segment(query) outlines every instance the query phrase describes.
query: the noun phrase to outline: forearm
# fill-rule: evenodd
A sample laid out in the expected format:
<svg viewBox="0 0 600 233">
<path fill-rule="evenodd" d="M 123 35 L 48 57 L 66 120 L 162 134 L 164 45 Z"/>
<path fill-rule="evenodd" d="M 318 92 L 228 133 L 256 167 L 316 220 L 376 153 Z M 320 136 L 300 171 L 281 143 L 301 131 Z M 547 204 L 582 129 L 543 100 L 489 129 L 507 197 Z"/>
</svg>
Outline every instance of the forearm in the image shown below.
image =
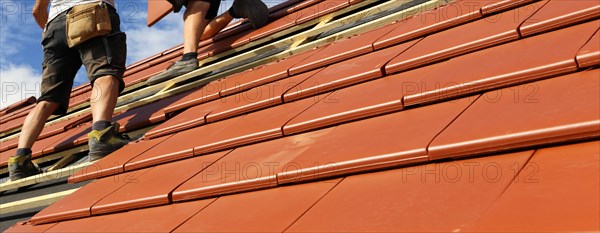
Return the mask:
<svg viewBox="0 0 600 233">
<path fill-rule="evenodd" d="M 34 17 L 39 26 L 43 29 L 48 19 L 48 8 L 50 1 L 51 0 L 36 0 L 35 4 L 32 11 L 32 14 Z"/>
</svg>

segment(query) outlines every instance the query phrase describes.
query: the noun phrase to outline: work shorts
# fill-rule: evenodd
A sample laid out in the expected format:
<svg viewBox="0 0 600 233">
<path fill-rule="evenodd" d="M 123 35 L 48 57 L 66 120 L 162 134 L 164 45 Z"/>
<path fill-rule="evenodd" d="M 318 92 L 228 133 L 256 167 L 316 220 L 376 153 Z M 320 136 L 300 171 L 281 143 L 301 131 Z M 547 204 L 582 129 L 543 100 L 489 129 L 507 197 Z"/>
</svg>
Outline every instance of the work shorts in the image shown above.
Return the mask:
<svg viewBox="0 0 600 233">
<path fill-rule="evenodd" d="M 49 101 L 59 104 L 58 108 L 53 114 L 58 115 L 62 115 L 66 114 L 69 105 L 70 95 L 76 74 L 82 65 L 86 68 L 88 78 L 92 87 L 97 78 L 109 75 L 116 77 L 119 81 L 119 94 L 124 88 L 123 75 L 125 70 L 126 56 L 126 35 L 120 29 L 120 18 L 113 6 L 108 6 L 112 32 L 105 36 L 96 37 L 82 43 L 72 48 L 67 45 L 66 30 L 66 15 L 68 11 L 62 13 L 53 19 L 47 26 L 45 31 L 42 36 L 43 58 L 43 65 L 41 91 L 41 95 L 37 101 Z"/>
<path fill-rule="evenodd" d="M 206 14 L 205 19 L 210 20 L 214 19 L 217 16 L 221 2 L 221 0 L 202 0 L 202 1 L 211 3 L 210 4 L 210 7 Z M 194 0 L 190 0 L 192 1 Z"/>
</svg>

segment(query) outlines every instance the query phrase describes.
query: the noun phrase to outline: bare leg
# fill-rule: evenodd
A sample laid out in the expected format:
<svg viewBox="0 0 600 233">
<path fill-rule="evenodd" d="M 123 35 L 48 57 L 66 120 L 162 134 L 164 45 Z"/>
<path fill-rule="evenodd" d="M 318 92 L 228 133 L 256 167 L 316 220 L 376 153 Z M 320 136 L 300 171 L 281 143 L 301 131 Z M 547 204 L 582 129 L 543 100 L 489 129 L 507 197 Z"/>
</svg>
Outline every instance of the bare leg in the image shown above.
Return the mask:
<svg viewBox="0 0 600 233">
<path fill-rule="evenodd" d="M 95 79 L 92 91 L 92 96 L 90 97 L 91 111 L 94 122 L 102 120 L 111 121 L 117 101 L 119 88 L 119 83 L 116 77 L 108 75 Z"/>
<path fill-rule="evenodd" d="M 191 0 L 186 7 L 186 10 L 184 14 L 184 53 L 197 52 L 199 40 L 208 22 L 205 18 L 207 12 L 210 6 L 210 3 L 202 1 L 197 1 Z"/>
<path fill-rule="evenodd" d="M 19 138 L 18 148 L 31 148 L 43 129 L 48 117 L 54 113 L 59 106 L 57 103 L 46 101 L 41 101 L 36 105 L 28 115 L 25 120 Z"/>
<path fill-rule="evenodd" d="M 219 32 L 227 26 L 233 19 L 233 17 L 228 13 L 230 12 L 225 12 L 209 22 L 204 31 L 200 40 L 205 40 L 209 39 L 213 37 Z"/>
</svg>

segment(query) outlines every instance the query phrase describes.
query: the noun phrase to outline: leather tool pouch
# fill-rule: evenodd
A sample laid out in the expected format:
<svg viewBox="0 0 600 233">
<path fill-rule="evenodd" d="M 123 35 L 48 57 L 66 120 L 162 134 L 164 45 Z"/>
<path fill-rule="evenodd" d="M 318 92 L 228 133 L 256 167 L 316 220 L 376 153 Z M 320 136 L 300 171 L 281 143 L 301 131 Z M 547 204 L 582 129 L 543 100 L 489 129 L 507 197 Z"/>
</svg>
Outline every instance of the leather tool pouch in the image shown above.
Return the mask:
<svg viewBox="0 0 600 233">
<path fill-rule="evenodd" d="M 101 1 L 100 2 L 80 5 L 75 6 L 68 12 L 66 17 L 67 39 L 68 46 L 72 48 L 86 41 L 95 37 L 107 35 L 111 32 L 111 23 L 107 4 Z"/>
</svg>

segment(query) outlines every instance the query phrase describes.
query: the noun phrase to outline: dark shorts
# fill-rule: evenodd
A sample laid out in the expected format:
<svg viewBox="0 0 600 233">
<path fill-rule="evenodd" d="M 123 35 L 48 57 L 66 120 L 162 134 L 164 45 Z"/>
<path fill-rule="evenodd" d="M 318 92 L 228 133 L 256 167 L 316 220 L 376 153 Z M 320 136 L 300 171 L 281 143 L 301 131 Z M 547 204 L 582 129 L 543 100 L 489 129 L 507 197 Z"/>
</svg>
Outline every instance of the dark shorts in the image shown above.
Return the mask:
<svg viewBox="0 0 600 233">
<path fill-rule="evenodd" d="M 126 56 L 126 35 L 120 29 L 120 19 L 114 8 L 108 6 L 110 15 L 112 28 L 112 32 L 108 35 L 94 38 L 87 41 L 73 48 L 68 48 L 66 37 L 66 11 L 56 17 L 48 24 L 45 32 L 42 37 L 43 54 L 43 65 L 41 91 L 41 95 L 37 101 L 48 101 L 58 103 L 59 107 L 54 115 L 62 115 L 66 113 L 69 105 L 70 95 L 76 73 L 82 65 L 86 68 L 88 78 L 92 86 L 97 78 L 109 75 L 116 77 L 120 81 L 119 90 L 119 94 L 124 88 L 123 75 L 125 70 Z"/>
<path fill-rule="evenodd" d="M 211 20 L 215 18 L 217 16 L 221 2 L 221 0 L 202 0 L 202 1 L 211 3 L 210 4 L 210 7 L 205 17 L 205 19 Z"/>
</svg>

